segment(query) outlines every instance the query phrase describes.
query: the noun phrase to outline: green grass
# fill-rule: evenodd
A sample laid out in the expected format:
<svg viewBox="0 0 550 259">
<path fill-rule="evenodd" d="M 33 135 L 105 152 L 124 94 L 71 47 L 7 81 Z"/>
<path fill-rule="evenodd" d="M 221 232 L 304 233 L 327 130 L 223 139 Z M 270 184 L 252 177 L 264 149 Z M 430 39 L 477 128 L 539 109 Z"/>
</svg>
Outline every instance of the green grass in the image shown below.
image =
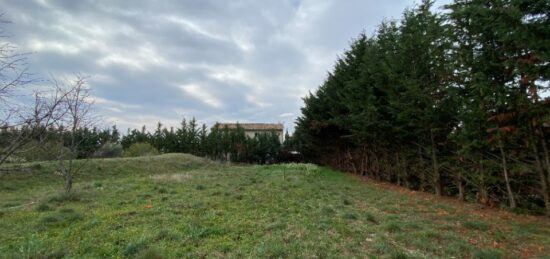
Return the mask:
<svg viewBox="0 0 550 259">
<path fill-rule="evenodd" d="M 520 216 L 497 212 L 480 210 L 477 206 L 391 188 L 379 184 L 361 181 L 349 175 L 310 165 L 230 166 L 183 154 L 169 154 L 151 157 L 89 160 L 81 174 L 75 177 L 74 194 L 61 194 L 63 183 L 51 163 L 31 164 L 32 172 L 6 174 L 0 177 L 0 258 L 118 257 L 139 258 L 197 258 L 201 257 L 264 258 L 329 258 L 370 257 L 393 258 L 492 258 L 530 256 L 543 256 L 550 253 L 550 224 L 547 219 Z"/>
</svg>

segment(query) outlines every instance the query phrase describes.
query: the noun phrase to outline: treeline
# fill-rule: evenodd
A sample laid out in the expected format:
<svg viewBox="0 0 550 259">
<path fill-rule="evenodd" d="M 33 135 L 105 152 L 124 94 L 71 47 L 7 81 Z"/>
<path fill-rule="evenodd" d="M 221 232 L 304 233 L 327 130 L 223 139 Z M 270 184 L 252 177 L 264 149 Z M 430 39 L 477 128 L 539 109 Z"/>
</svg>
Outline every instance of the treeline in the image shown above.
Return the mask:
<svg viewBox="0 0 550 259">
<path fill-rule="evenodd" d="M 127 156 L 137 156 L 161 153 L 187 153 L 219 160 L 248 163 L 269 163 L 279 161 L 282 144 L 275 132 L 268 132 L 251 137 L 247 137 L 243 128 L 237 125 L 237 129 L 220 128 L 216 126 L 209 130 L 205 124 L 199 125 L 194 118 L 188 122 L 184 119 L 178 128 L 172 127 L 168 128 L 159 123 L 155 131 L 149 132 L 144 125 L 141 130 L 133 129 L 128 131 L 126 135 L 121 135 L 116 126 L 104 129 L 83 127 L 76 130 L 76 134 L 71 134 L 63 127 L 49 127 L 42 130 L 30 142 L 11 158 L 11 162 L 56 160 L 61 154 L 68 153 L 64 151 L 73 141 L 77 143 L 76 159 Z M 24 128 L 18 129 L 3 127 L 0 131 L 0 147 L 6 146 L 18 136 L 31 134 L 31 129 Z"/>
<path fill-rule="evenodd" d="M 29 136 L 30 140 L 23 146 L 11 157 L 8 162 L 18 162 L 41 161 L 56 160 L 60 156 L 68 155 L 70 152 L 67 150 L 73 140 L 73 134 L 63 126 L 55 127 L 50 127 L 36 126 L 43 128 L 39 130 L 27 127 L 18 128 L 0 127 L 0 149 L 7 146 L 21 136 Z M 74 141 L 78 144 L 75 154 L 69 154 L 77 159 L 96 157 L 114 157 L 121 156 L 123 151 L 120 145 L 121 136 L 116 126 L 110 128 L 100 129 L 96 127 L 89 128 L 87 127 L 78 128 L 74 134 Z"/>
<path fill-rule="evenodd" d="M 220 129 L 216 124 L 209 130 L 205 124 L 199 126 L 194 118 L 188 121 L 182 120 L 180 126 L 176 128 L 172 127 L 168 128 L 159 123 L 155 131 L 151 133 L 147 131 L 145 127 L 140 130 L 133 129 L 123 136 L 121 142 L 124 149 L 129 149 L 134 143 L 148 143 L 160 152 L 167 153 L 188 153 L 200 156 L 205 156 L 217 160 L 251 163 L 268 163 L 278 161 L 282 144 L 275 132 L 268 132 L 251 137 L 246 136 L 244 129 L 237 125 L 237 129 L 230 129 L 226 126 Z"/>
<path fill-rule="evenodd" d="M 298 148 L 311 160 L 343 170 L 408 187 L 416 190 L 432 192 L 438 195 L 455 196 L 462 200 L 475 200 L 491 206 L 503 205 L 518 210 L 550 214 L 550 157 L 549 153 L 550 121 L 550 99 L 540 97 L 549 89 L 550 66 L 550 2 L 546 0 L 456 0 L 440 13 L 432 11 L 432 1 L 424 1 L 419 5 L 405 11 L 400 21 L 383 22 L 372 37 L 362 33 L 338 59 L 333 69 L 318 90 L 304 98 L 305 103 L 293 139 Z"/>
</svg>

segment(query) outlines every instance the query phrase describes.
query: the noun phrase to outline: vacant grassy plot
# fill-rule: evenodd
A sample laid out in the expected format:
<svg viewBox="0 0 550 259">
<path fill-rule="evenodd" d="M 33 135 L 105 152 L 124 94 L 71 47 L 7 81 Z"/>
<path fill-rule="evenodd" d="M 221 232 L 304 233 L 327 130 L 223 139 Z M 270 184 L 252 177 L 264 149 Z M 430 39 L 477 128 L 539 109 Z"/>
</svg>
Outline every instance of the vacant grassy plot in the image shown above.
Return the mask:
<svg viewBox="0 0 550 259">
<path fill-rule="evenodd" d="M 488 258 L 511 257 L 542 257 L 550 254 L 550 221 L 541 218 L 516 216 L 507 213 L 481 210 L 475 205 L 467 205 L 358 180 L 348 175 L 312 166 L 298 165 L 252 166 L 226 166 L 180 153 L 159 156 L 129 159 L 92 160 L 87 163 L 84 173 L 76 177 L 75 194 L 61 195 L 62 183 L 60 177 L 53 174 L 53 165 L 46 163 L 32 166 L 32 171 L 0 176 L 0 257 L 76 257 L 140 257 L 144 258 L 201 257 L 321 257 L 362 257 L 402 258 L 469 257 Z"/>
</svg>

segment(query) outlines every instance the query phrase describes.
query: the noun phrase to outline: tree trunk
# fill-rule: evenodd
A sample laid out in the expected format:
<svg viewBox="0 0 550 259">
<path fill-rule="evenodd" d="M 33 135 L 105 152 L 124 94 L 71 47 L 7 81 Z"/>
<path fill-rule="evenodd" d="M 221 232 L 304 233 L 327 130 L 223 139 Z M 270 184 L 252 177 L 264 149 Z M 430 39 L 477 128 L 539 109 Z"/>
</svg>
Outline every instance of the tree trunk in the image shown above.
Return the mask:
<svg viewBox="0 0 550 259">
<path fill-rule="evenodd" d="M 353 174 L 357 175 L 358 173 L 353 157 L 350 150 L 349 149 L 348 147 L 347 152 L 347 159 L 350 166 L 351 164 L 351 169 L 353 170 Z"/>
<path fill-rule="evenodd" d="M 361 159 L 361 175 L 364 176 L 366 175 L 368 159 L 368 151 L 365 144 L 362 148 Z"/>
<path fill-rule="evenodd" d="M 404 185 L 405 187 L 410 189 L 409 176 L 409 174 L 407 166 L 407 161 L 405 156 L 403 154 L 401 157 L 401 162 L 398 161 L 401 172 L 403 176 Z"/>
<path fill-rule="evenodd" d="M 516 203 L 513 192 L 511 188 L 507 164 L 506 153 L 505 154 L 503 143 L 501 139 L 499 139 L 498 142 L 501 155 L 502 165 L 503 172 L 507 191 L 510 208 L 514 209 L 515 207 L 516 209 Z"/>
<path fill-rule="evenodd" d="M 72 188 L 73 179 L 71 174 L 66 174 L 65 177 L 65 192 L 67 193 L 71 192 Z"/>
<path fill-rule="evenodd" d="M 530 138 L 533 151 L 534 152 L 535 160 L 540 181 L 540 191 L 543 198 L 545 204 L 546 214 L 548 216 L 550 216 L 550 197 L 549 192 L 547 175 L 546 174 L 541 160 L 539 156 L 539 154 L 537 146 L 532 136 Z"/>
<path fill-rule="evenodd" d="M 64 189 L 66 193 L 69 193 L 71 191 L 72 187 L 73 180 L 72 177 L 70 170 L 67 170 L 67 168 L 64 162 L 64 158 L 60 157 L 59 160 L 59 169 L 65 181 L 64 185 Z"/>
<path fill-rule="evenodd" d="M 381 181 L 380 163 L 379 159 L 378 154 L 375 153 L 375 157 L 374 155 L 375 161 L 375 169 L 376 179 L 379 181 Z"/>
<path fill-rule="evenodd" d="M 437 196 L 441 196 L 442 194 L 441 178 L 439 170 L 439 167 L 437 159 L 436 149 L 435 138 L 433 132 L 433 128 L 430 132 L 431 142 L 432 157 L 433 173 L 433 181 L 435 192 Z"/>
<path fill-rule="evenodd" d="M 462 174 L 462 169 L 459 169 L 457 177 L 457 185 L 459 193 L 458 195 L 458 199 L 462 201 L 466 200 L 465 199 L 465 194 L 463 181 Z"/>
<path fill-rule="evenodd" d="M 478 196 L 479 202 L 485 205 L 489 204 L 489 195 L 486 182 L 485 175 L 485 171 L 482 160 L 480 160 L 478 169 L 479 171 L 479 191 Z"/>
<path fill-rule="evenodd" d="M 423 192 L 425 191 L 425 172 L 423 167 L 422 166 L 423 157 L 422 152 L 422 147 L 420 146 L 418 146 L 419 152 L 419 160 L 418 164 L 420 165 L 419 168 L 420 172 L 419 173 L 420 183 L 419 190 Z"/>
<path fill-rule="evenodd" d="M 540 127 L 541 132 L 542 144 L 544 155 L 546 172 L 546 181 L 547 186 L 550 185 L 549 179 L 550 177 L 550 157 L 549 150 L 548 150 L 546 137 L 544 131 L 543 127 L 542 129 L 542 124 L 539 124 L 541 128 Z M 548 195 L 550 195 L 550 191 L 549 189 Z"/>
<path fill-rule="evenodd" d="M 397 185 L 400 186 L 401 186 L 401 168 L 400 163 L 399 152 L 396 152 L 395 155 L 396 156 L 395 159 L 396 159 L 395 163 L 396 163 L 394 167 L 392 168 L 396 168 L 395 173 L 396 171 L 397 181 Z"/>
</svg>

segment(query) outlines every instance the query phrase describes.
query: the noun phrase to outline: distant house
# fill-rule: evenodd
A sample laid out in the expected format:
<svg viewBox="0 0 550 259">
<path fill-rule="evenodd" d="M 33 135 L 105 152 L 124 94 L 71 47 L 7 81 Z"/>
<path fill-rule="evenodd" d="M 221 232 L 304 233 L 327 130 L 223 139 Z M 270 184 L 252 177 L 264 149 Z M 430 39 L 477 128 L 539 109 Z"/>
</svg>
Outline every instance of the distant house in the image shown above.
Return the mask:
<svg viewBox="0 0 550 259">
<path fill-rule="evenodd" d="M 283 132 L 284 128 L 283 124 L 279 123 L 216 123 L 216 127 L 221 130 L 227 126 L 228 129 L 236 129 L 237 125 L 244 129 L 246 136 L 253 138 L 259 134 L 263 134 L 273 132 L 278 136 L 281 143 L 284 141 L 284 136 Z"/>
</svg>

